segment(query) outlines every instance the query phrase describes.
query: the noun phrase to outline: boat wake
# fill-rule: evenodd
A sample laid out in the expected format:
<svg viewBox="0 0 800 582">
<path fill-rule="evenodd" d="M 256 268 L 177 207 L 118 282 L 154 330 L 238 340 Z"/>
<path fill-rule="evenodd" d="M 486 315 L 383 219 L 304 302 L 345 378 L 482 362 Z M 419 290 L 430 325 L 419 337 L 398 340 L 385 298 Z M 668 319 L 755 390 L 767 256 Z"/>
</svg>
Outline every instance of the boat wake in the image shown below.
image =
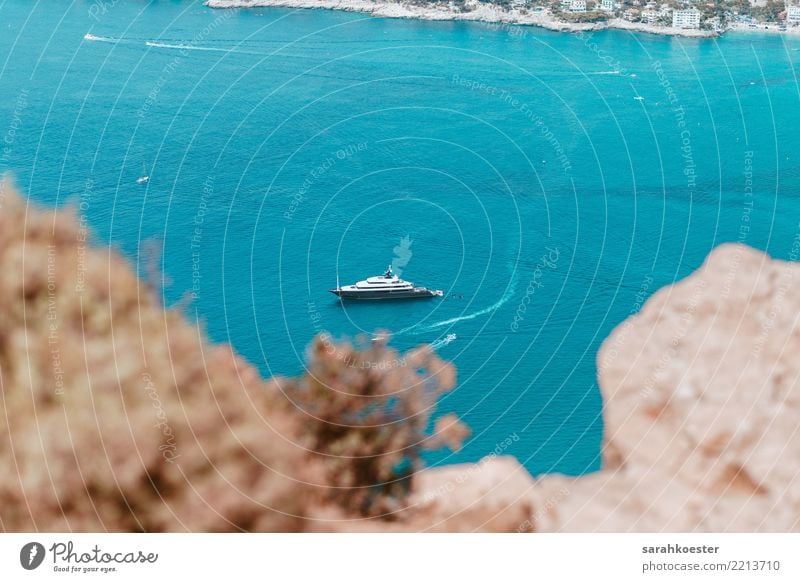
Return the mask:
<svg viewBox="0 0 800 582">
<path fill-rule="evenodd" d="M 456 339 L 457 339 L 457 335 L 455 333 L 451 333 L 443 338 L 438 339 L 434 341 L 429 344 L 432 350 L 436 350 L 447 345 Z"/>
<path fill-rule="evenodd" d="M 507 297 L 505 296 L 497 302 L 487 307 L 469 314 L 455 317 L 431 324 L 428 325 L 416 331 L 415 334 L 423 333 L 460 322 L 474 319 L 483 315 L 485 315 L 497 310 L 507 301 Z"/>
<path fill-rule="evenodd" d="M 609 71 L 601 71 L 586 73 L 589 75 L 620 75 L 621 71 L 617 70 L 611 70 Z"/>
<path fill-rule="evenodd" d="M 146 41 L 144 45 L 151 47 L 168 49 L 189 50 L 215 52 L 236 52 L 229 49 L 213 47 L 204 47 L 187 44 L 179 44 L 163 43 L 150 41 Z"/>
<path fill-rule="evenodd" d="M 217 47 L 199 46 L 190 44 L 178 43 L 170 43 L 151 41 L 145 41 L 145 45 L 149 47 L 156 48 L 187 51 L 217 52 L 222 53 L 234 53 L 238 55 L 250 55 L 263 56 L 264 53 L 250 51 L 240 50 L 233 48 Z"/>
<path fill-rule="evenodd" d="M 221 53 L 231 53 L 260 56 L 264 56 L 264 53 L 241 50 L 236 48 L 215 46 L 199 46 L 185 42 L 162 42 L 149 40 L 135 39 L 123 39 L 101 36 L 89 33 L 86 33 L 83 38 L 87 41 L 94 42 L 101 42 L 115 44 L 121 43 L 132 44 L 137 44 L 143 42 L 146 47 L 171 50 L 212 52 Z"/>
<path fill-rule="evenodd" d="M 474 319 L 493 312 L 501 308 L 514 295 L 517 281 L 516 271 L 514 277 L 505 294 L 498 301 L 491 305 L 471 313 L 451 318 L 424 326 L 413 331 L 412 334 L 417 335 L 460 322 Z"/>
<path fill-rule="evenodd" d="M 88 33 L 84 35 L 84 40 L 91 41 L 101 42 L 114 43 L 118 42 L 117 39 L 107 37 L 99 36 Z"/>
</svg>

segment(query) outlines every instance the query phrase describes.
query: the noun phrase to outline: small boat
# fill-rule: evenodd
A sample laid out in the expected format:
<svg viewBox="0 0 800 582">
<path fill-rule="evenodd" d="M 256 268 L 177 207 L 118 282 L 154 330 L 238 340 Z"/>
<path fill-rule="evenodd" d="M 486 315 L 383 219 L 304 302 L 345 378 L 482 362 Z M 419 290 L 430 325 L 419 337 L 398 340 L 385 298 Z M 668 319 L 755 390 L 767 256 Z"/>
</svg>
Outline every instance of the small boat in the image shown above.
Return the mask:
<svg viewBox="0 0 800 582">
<path fill-rule="evenodd" d="M 401 279 L 393 273 L 391 265 L 383 275 L 371 277 L 352 285 L 339 286 L 329 291 L 342 299 L 376 300 L 391 299 L 405 299 L 439 297 L 443 296 L 443 291 L 429 289 L 425 287 L 416 286 L 412 283 Z"/>
<path fill-rule="evenodd" d="M 136 181 L 137 184 L 145 184 L 149 182 L 150 178 L 150 177 L 147 173 L 146 167 L 144 161 L 143 164 L 143 171 L 142 176 L 138 177 Z"/>
</svg>

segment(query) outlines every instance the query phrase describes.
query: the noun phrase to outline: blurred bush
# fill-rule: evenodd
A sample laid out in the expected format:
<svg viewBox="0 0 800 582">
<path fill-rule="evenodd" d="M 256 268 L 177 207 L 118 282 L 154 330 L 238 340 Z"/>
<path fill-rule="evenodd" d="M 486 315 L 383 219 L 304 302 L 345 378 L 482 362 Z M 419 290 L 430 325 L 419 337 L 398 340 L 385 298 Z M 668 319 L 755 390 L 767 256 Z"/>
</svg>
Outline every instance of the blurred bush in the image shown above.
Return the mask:
<svg viewBox="0 0 800 582">
<path fill-rule="evenodd" d="M 440 420 L 432 437 L 425 434 L 439 395 L 455 386 L 455 368 L 438 358 L 428 346 L 418 348 L 403 356 L 387 346 L 388 335 L 380 334 L 361 351 L 348 343 L 334 343 L 329 336 L 323 335 L 315 339 L 310 348 L 307 371 L 298 379 L 274 379 L 271 385 L 284 393 L 306 421 L 302 442 L 324 468 L 324 477 L 328 487 L 327 498 L 348 511 L 357 514 L 390 516 L 403 508 L 403 501 L 410 491 L 412 475 L 421 467 L 420 453 L 426 448 L 436 448 L 444 444 L 458 449 L 461 439 L 468 435 L 468 430 L 450 415 Z"/>
</svg>

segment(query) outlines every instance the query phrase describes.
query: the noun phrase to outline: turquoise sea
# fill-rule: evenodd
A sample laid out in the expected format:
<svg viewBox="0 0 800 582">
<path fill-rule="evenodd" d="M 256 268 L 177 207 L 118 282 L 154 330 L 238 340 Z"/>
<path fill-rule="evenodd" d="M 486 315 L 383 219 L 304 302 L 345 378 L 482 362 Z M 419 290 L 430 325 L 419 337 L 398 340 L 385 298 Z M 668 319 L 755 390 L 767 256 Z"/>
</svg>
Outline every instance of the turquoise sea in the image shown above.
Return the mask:
<svg viewBox="0 0 800 582">
<path fill-rule="evenodd" d="M 40 204 L 80 206 L 100 243 L 118 248 L 144 275 L 160 248 L 166 305 L 196 295 L 183 309 L 203 324 L 214 341 L 229 342 L 266 375 L 300 373 L 306 345 L 317 330 L 341 337 L 388 328 L 400 350 L 428 341 L 459 368 L 459 386 L 440 401 L 438 411 L 459 413 L 474 431 L 462 452 L 433 454 L 436 464 L 475 460 L 497 449 L 516 456 L 533 472 L 582 473 L 598 469 L 602 422 L 595 358 L 602 340 L 655 290 L 687 275 L 720 243 L 737 240 L 787 258 L 800 220 L 800 89 L 796 74 L 800 40 L 755 33 L 699 41 L 611 31 L 584 36 L 476 23 L 393 20 L 340 12 L 278 9 L 214 11 L 197 2 L 0 0 L 0 170 L 12 169 L 19 187 Z M 446 290 L 447 298 L 413 303 L 340 305 L 327 289 L 382 272 L 393 259 L 406 279 Z M 152 177 L 144 186 L 135 182 L 144 172 Z"/>
</svg>

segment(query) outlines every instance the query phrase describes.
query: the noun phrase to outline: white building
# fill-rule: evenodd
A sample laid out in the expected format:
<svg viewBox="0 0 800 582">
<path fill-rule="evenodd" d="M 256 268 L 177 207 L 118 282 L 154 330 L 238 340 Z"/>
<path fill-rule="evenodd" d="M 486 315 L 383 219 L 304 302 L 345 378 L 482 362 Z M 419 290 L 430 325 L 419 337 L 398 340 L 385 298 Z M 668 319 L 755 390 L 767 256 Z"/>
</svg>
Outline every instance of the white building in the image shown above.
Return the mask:
<svg viewBox="0 0 800 582">
<path fill-rule="evenodd" d="M 569 10 L 571 5 L 572 0 L 560 0 L 560 8 L 563 10 Z"/>
<path fill-rule="evenodd" d="M 648 24 L 654 24 L 658 20 L 659 14 L 652 10 L 646 10 L 641 13 L 641 17 L 642 21 Z"/>
<path fill-rule="evenodd" d="M 796 5 L 792 6 L 786 6 L 786 22 L 795 25 L 800 23 L 800 6 Z"/>
<path fill-rule="evenodd" d="M 615 4 L 614 0 L 601 0 L 600 4 L 600 8 L 602 11 L 609 12 L 614 12 L 615 8 Z"/>
<path fill-rule="evenodd" d="M 690 9 L 673 11 L 673 27 L 684 29 L 699 29 L 701 13 L 696 9 L 692 8 Z"/>
<path fill-rule="evenodd" d="M 571 0 L 570 5 L 570 9 L 569 7 L 570 12 L 586 12 L 586 0 Z"/>
</svg>

